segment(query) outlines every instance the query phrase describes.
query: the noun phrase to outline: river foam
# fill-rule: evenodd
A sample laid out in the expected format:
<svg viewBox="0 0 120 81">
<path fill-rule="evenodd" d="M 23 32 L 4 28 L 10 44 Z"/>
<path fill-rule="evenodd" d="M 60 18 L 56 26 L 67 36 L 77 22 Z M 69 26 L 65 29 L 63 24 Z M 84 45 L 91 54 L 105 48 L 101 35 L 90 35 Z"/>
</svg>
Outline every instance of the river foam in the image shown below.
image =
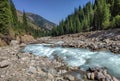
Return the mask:
<svg viewBox="0 0 120 81">
<path fill-rule="evenodd" d="M 120 55 L 116 55 L 111 53 L 112 52 L 107 52 L 103 51 L 99 52 L 93 52 L 89 50 L 83 49 L 73 48 L 69 48 L 55 47 L 53 48 L 49 46 L 52 44 L 35 44 L 31 45 L 27 45 L 23 50 L 25 52 L 32 53 L 36 55 L 43 56 L 52 57 L 53 54 L 57 54 L 59 56 L 70 66 L 81 66 L 81 70 L 82 68 L 83 70 L 89 67 L 96 67 L 94 66 L 102 67 L 106 67 L 111 74 L 119 78 L 120 78 Z"/>
</svg>

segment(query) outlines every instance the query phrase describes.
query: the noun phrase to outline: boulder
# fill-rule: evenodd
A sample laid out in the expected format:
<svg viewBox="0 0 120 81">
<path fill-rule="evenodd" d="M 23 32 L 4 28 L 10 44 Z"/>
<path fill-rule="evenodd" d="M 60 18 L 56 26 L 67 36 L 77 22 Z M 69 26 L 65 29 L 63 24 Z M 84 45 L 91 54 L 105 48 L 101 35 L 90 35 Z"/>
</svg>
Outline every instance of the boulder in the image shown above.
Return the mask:
<svg viewBox="0 0 120 81">
<path fill-rule="evenodd" d="M 27 45 L 25 43 L 21 43 L 20 46 L 21 47 L 25 47 Z"/>
<path fill-rule="evenodd" d="M 20 42 L 20 36 L 16 36 L 16 40 Z"/>
<path fill-rule="evenodd" d="M 24 35 L 20 37 L 20 43 L 28 43 L 35 42 L 35 40 L 33 36 L 29 35 Z"/>
<path fill-rule="evenodd" d="M 0 46 L 4 46 L 7 45 L 5 41 L 0 38 Z"/>
<path fill-rule="evenodd" d="M 87 71 L 92 72 L 94 72 L 95 69 L 90 67 L 89 68 Z"/>
<path fill-rule="evenodd" d="M 11 40 L 10 45 L 10 46 L 14 46 L 19 45 L 19 41 L 15 40 Z"/>
<path fill-rule="evenodd" d="M 105 75 L 107 74 L 107 70 L 105 68 L 103 71 L 104 76 Z"/>
<path fill-rule="evenodd" d="M 102 81 L 106 81 L 104 77 L 103 79 L 100 80 Z"/>
<path fill-rule="evenodd" d="M 4 60 L 0 62 L 0 68 L 5 68 L 9 66 L 10 64 L 9 60 Z"/>
<path fill-rule="evenodd" d="M 111 79 L 107 77 L 106 76 L 105 81 L 111 81 Z"/>
<path fill-rule="evenodd" d="M 109 43 L 111 42 L 110 39 L 105 39 L 104 42 L 108 44 Z"/>
<path fill-rule="evenodd" d="M 37 73 L 37 71 L 35 67 L 34 66 L 30 66 L 27 72 L 31 74 Z"/>
<path fill-rule="evenodd" d="M 54 81 L 64 81 L 63 78 L 64 77 L 56 77 Z"/>
<path fill-rule="evenodd" d="M 57 73 L 57 72 L 54 68 L 50 68 L 49 71 L 49 73 L 53 74 L 51 75 L 56 75 Z"/>
<path fill-rule="evenodd" d="M 94 72 L 93 74 L 92 72 L 90 76 L 91 80 L 94 80 L 95 78 Z"/>
<path fill-rule="evenodd" d="M 87 78 L 90 79 L 91 79 L 91 73 L 87 73 Z"/>
<path fill-rule="evenodd" d="M 48 79 L 50 79 L 50 80 L 54 78 L 54 76 L 50 73 L 46 74 L 48 75 Z"/>
<path fill-rule="evenodd" d="M 98 72 L 96 76 L 96 78 L 100 81 L 100 80 L 105 78 L 105 76 L 100 72 Z"/>
<path fill-rule="evenodd" d="M 92 68 L 94 67 L 88 67 L 90 68 L 86 71 L 93 72 L 97 71 L 101 68 L 96 67 Z"/>
<path fill-rule="evenodd" d="M 106 74 L 105 77 L 107 80 L 111 80 L 111 76 L 108 74 Z"/>
<path fill-rule="evenodd" d="M 113 77 L 112 76 L 113 81 L 119 81 L 117 78 Z"/>
<path fill-rule="evenodd" d="M 37 72 L 39 75 L 46 76 L 46 73 L 42 71 L 40 67 L 37 67 Z"/>
<path fill-rule="evenodd" d="M 68 74 L 64 76 L 64 79 L 70 81 L 74 81 L 75 79 L 75 77 L 69 74 Z"/>
<path fill-rule="evenodd" d="M 67 72 L 66 70 L 59 70 L 58 74 L 63 74 Z"/>
<path fill-rule="evenodd" d="M 120 35 L 119 35 L 114 38 L 116 40 L 120 40 Z"/>
<path fill-rule="evenodd" d="M 88 80 L 87 79 L 87 76 L 85 74 L 83 77 L 84 81 Z"/>
<path fill-rule="evenodd" d="M 48 73 L 48 71 L 49 71 L 47 67 L 43 67 L 40 69 L 44 72 Z"/>
</svg>

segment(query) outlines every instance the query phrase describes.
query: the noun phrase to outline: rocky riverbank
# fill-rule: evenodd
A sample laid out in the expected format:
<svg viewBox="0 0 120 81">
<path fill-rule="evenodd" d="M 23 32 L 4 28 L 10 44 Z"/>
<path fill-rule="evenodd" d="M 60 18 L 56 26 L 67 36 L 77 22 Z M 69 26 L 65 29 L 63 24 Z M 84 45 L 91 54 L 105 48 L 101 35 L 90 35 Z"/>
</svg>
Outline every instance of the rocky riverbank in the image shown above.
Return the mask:
<svg viewBox="0 0 120 81">
<path fill-rule="evenodd" d="M 13 40 L 12 40 L 10 44 L 10 46 L 2 47 L 0 47 L 0 81 L 119 81 L 119 80 L 111 75 L 107 72 L 107 68 L 96 68 L 98 67 L 92 68 L 87 69 L 89 70 L 84 71 L 80 70 L 80 67 L 69 67 L 62 59 L 55 55 L 54 56 L 55 59 L 52 59 L 52 60 L 46 57 L 42 57 L 38 56 L 28 53 L 24 53 L 20 52 L 21 48 L 25 46 L 26 44 L 23 43 L 19 45 L 19 41 Z M 57 37 L 45 37 L 37 39 L 38 40 L 34 43 L 53 43 L 54 45 L 55 46 L 59 44 L 60 44 L 65 47 L 85 48 L 88 48 L 92 50 L 109 50 L 115 53 L 120 53 L 120 29 L 116 29 L 118 30 L 115 30 L 91 32 L 84 33 L 74 34 L 65 35 Z"/>
<path fill-rule="evenodd" d="M 67 64 L 63 62 L 63 60 L 59 57 L 55 55 L 54 56 L 55 59 L 50 60 L 50 59 L 46 57 L 42 57 L 27 53 L 24 53 L 20 52 L 21 48 L 22 47 L 26 45 L 24 44 L 20 44 L 22 45 L 13 45 L 5 47 L 1 47 L 0 50 L 0 81 L 83 81 L 81 80 L 87 81 L 91 80 L 92 81 L 96 80 L 97 81 L 119 81 L 119 80 L 112 76 L 107 73 L 107 69 L 97 68 L 90 68 L 86 71 L 84 71 L 80 70 L 80 67 L 71 67 L 67 66 Z"/>
<path fill-rule="evenodd" d="M 56 61 L 57 60 L 52 61 L 50 60 L 46 57 L 42 57 L 36 56 L 32 54 L 24 53 L 20 53 L 19 50 L 20 52 L 20 47 L 19 45 L 17 46 L 9 46 L 0 48 L 0 81 L 50 81 L 56 79 L 56 81 L 59 79 L 61 79 L 60 74 L 60 72 L 57 72 L 55 68 L 62 66 L 60 65 L 62 64 Z"/>
<path fill-rule="evenodd" d="M 120 54 L 120 29 L 114 29 L 112 30 L 108 30 L 98 31 L 90 32 L 75 34 L 71 34 L 65 35 L 54 37 L 45 37 L 37 39 L 37 43 L 53 43 L 61 41 L 65 42 L 61 44 L 63 45 L 61 46 L 68 47 L 83 48 L 91 49 L 92 51 L 107 50 L 108 50 L 114 53 L 119 54 Z"/>
</svg>

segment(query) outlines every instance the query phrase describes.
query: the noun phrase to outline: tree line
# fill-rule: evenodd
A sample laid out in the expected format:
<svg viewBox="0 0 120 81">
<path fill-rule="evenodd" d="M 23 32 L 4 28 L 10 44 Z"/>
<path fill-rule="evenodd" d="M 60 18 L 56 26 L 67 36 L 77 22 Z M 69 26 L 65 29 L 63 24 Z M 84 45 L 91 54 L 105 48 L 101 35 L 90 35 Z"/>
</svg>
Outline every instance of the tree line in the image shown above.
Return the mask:
<svg viewBox="0 0 120 81">
<path fill-rule="evenodd" d="M 69 15 L 66 19 L 62 20 L 57 27 L 54 27 L 51 32 L 51 35 L 56 36 L 66 34 L 77 33 L 81 32 L 85 32 L 99 30 L 104 30 L 114 28 L 120 28 L 120 0 L 95 0 L 94 3 L 88 2 L 85 6 L 81 7 L 81 5 L 79 8 L 75 8 L 74 13 Z"/>
<path fill-rule="evenodd" d="M 12 0 L 0 0 L 0 35 L 5 35 L 12 36 L 13 34 L 15 35 L 30 34 L 34 36 L 34 37 L 43 36 L 45 35 L 46 31 L 39 29 L 41 28 L 36 29 L 29 25 L 28 23 L 28 19 L 24 10 L 23 13 L 22 22 L 21 22 L 18 20 L 17 11 L 14 4 Z"/>
</svg>

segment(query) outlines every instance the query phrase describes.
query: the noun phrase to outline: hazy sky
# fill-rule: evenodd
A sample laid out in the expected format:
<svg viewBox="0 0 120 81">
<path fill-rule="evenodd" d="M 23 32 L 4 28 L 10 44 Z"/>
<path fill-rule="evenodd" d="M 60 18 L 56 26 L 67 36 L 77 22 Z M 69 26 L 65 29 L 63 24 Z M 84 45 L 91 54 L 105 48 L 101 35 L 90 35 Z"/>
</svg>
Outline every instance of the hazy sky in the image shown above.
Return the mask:
<svg viewBox="0 0 120 81">
<path fill-rule="evenodd" d="M 50 21 L 55 23 L 58 24 L 59 22 L 60 21 L 65 18 L 68 17 L 66 16 L 74 12 L 74 8 L 78 8 L 81 4 L 82 7 L 84 5 L 89 1 L 93 2 L 95 0 L 13 0 L 15 5 L 17 9 L 22 11 L 25 10 L 26 12 L 30 12 L 38 14 L 48 20 L 50 20 Z"/>
</svg>

